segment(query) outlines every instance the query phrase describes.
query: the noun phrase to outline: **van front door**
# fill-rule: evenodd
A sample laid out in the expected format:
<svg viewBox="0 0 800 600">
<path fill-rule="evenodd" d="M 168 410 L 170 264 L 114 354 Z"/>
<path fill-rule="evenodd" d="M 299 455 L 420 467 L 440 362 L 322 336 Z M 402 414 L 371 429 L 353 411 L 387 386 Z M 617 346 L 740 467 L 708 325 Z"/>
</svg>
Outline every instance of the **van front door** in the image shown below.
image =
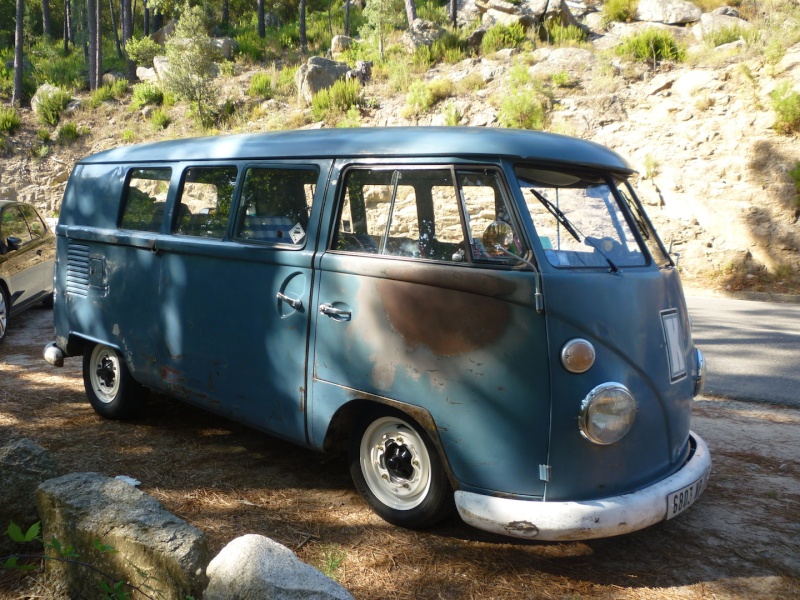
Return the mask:
<svg viewBox="0 0 800 600">
<path fill-rule="evenodd" d="M 389 400 L 405 404 L 409 413 L 421 409 L 430 413 L 451 469 L 463 488 L 513 491 L 537 497 L 543 490 L 538 466 L 546 462 L 549 422 L 549 378 L 544 318 L 534 310 L 533 273 L 518 268 L 520 262 L 493 254 L 481 244 L 481 232 L 501 219 L 518 231 L 516 218 L 509 209 L 508 195 L 499 169 L 445 165 L 353 167 L 336 174 L 341 186 L 329 215 L 335 225 L 325 253 L 319 259 L 315 298 L 312 398 L 309 427 L 312 445 L 320 445 L 331 417 L 342 404 L 354 399 Z M 514 238 L 516 252 L 526 252 L 519 237 Z"/>
</svg>

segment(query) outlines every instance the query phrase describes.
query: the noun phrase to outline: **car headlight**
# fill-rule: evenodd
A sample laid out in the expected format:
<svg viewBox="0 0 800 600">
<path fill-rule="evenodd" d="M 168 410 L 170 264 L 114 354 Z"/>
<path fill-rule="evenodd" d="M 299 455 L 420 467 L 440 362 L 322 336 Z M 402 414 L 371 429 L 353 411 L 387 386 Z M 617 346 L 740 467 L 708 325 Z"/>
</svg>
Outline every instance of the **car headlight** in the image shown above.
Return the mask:
<svg viewBox="0 0 800 600">
<path fill-rule="evenodd" d="M 622 384 L 610 382 L 599 385 L 590 392 L 582 402 L 579 415 L 579 424 L 582 435 L 591 442 L 601 445 L 613 444 L 618 441 L 628 433 L 634 421 L 637 408 L 635 399 L 628 389 Z"/>
<path fill-rule="evenodd" d="M 696 357 L 697 372 L 695 378 L 694 396 L 701 395 L 705 387 L 706 375 L 706 362 L 703 354 L 699 349 L 695 349 Z"/>
<path fill-rule="evenodd" d="M 560 356 L 562 364 L 566 370 L 572 373 L 584 373 L 594 364 L 595 358 L 595 350 L 590 342 L 581 338 L 575 338 L 570 340 L 563 346 Z"/>
</svg>

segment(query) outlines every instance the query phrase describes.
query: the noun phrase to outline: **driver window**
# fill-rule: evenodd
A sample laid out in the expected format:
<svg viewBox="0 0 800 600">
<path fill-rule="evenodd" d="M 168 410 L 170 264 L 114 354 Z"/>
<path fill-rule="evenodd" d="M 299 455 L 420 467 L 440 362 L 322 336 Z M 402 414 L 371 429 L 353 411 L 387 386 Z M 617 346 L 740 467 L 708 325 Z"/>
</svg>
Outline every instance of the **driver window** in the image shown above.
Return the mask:
<svg viewBox="0 0 800 600">
<path fill-rule="evenodd" d="M 472 172 L 468 171 L 458 171 L 459 189 L 464 202 L 471 242 L 470 247 L 473 260 L 512 260 L 489 243 L 485 243 L 485 239 L 500 241 L 500 231 L 504 232 L 502 236 L 503 248 L 516 255 L 523 255 L 521 240 L 510 214 L 498 173 L 489 171 Z"/>
<path fill-rule="evenodd" d="M 23 216 L 17 207 L 12 206 L 5 209 L 0 215 L 0 231 L 2 234 L 2 241 L 4 245 L 8 237 L 14 237 L 20 239 L 23 244 L 31 240 L 31 236 Z"/>
</svg>

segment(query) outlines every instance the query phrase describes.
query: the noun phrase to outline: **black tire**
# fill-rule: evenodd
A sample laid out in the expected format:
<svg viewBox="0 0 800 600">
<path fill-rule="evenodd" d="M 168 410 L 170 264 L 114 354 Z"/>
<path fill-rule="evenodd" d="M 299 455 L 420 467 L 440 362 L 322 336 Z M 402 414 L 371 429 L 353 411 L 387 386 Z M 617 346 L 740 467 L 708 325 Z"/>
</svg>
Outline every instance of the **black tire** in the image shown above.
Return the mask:
<svg viewBox="0 0 800 600">
<path fill-rule="evenodd" d="M 102 417 L 115 420 L 133 418 L 141 409 L 147 397 L 147 390 L 133 379 L 122 356 L 113 348 L 99 343 L 85 346 L 83 358 L 83 375 L 86 394 L 94 410 Z"/>
<path fill-rule="evenodd" d="M 42 306 L 47 309 L 52 309 L 54 306 L 54 297 L 55 291 L 54 291 L 44 297 L 42 301 Z"/>
<path fill-rule="evenodd" d="M 405 528 L 420 529 L 432 526 L 452 513 L 454 507 L 453 494 L 440 455 L 425 430 L 403 413 L 388 407 L 382 407 L 371 411 L 360 421 L 350 441 L 349 456 L 350 472 L 357 491 L 377 514 L 388 522 Z"/>
<path fill-rule="evenodd" d="M 3 343 L 6 337 L 10 312 L 10 305 L 8 293 L 7 293 L 3 284 L 0 284 L 0 344 Z"/>
</svg>

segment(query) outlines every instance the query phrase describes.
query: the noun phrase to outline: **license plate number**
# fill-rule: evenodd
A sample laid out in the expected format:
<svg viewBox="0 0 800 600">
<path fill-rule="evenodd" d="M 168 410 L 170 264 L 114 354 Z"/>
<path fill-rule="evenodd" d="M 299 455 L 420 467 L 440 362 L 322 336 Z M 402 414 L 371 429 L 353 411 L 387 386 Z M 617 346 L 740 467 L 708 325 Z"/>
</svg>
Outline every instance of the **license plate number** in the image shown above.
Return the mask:
<svg viewBox="0 0 800 600">
<path fill-rule="evenodd" d="M 708 473 L 705 473 L 703 476 L 691 484 L 679 490 L 672 493 L 667 496 L 667 514 L 666 519 L 671 519 L 689 508 L 702 493 L 707 485 L 708 479 Z"/>
</svg>

